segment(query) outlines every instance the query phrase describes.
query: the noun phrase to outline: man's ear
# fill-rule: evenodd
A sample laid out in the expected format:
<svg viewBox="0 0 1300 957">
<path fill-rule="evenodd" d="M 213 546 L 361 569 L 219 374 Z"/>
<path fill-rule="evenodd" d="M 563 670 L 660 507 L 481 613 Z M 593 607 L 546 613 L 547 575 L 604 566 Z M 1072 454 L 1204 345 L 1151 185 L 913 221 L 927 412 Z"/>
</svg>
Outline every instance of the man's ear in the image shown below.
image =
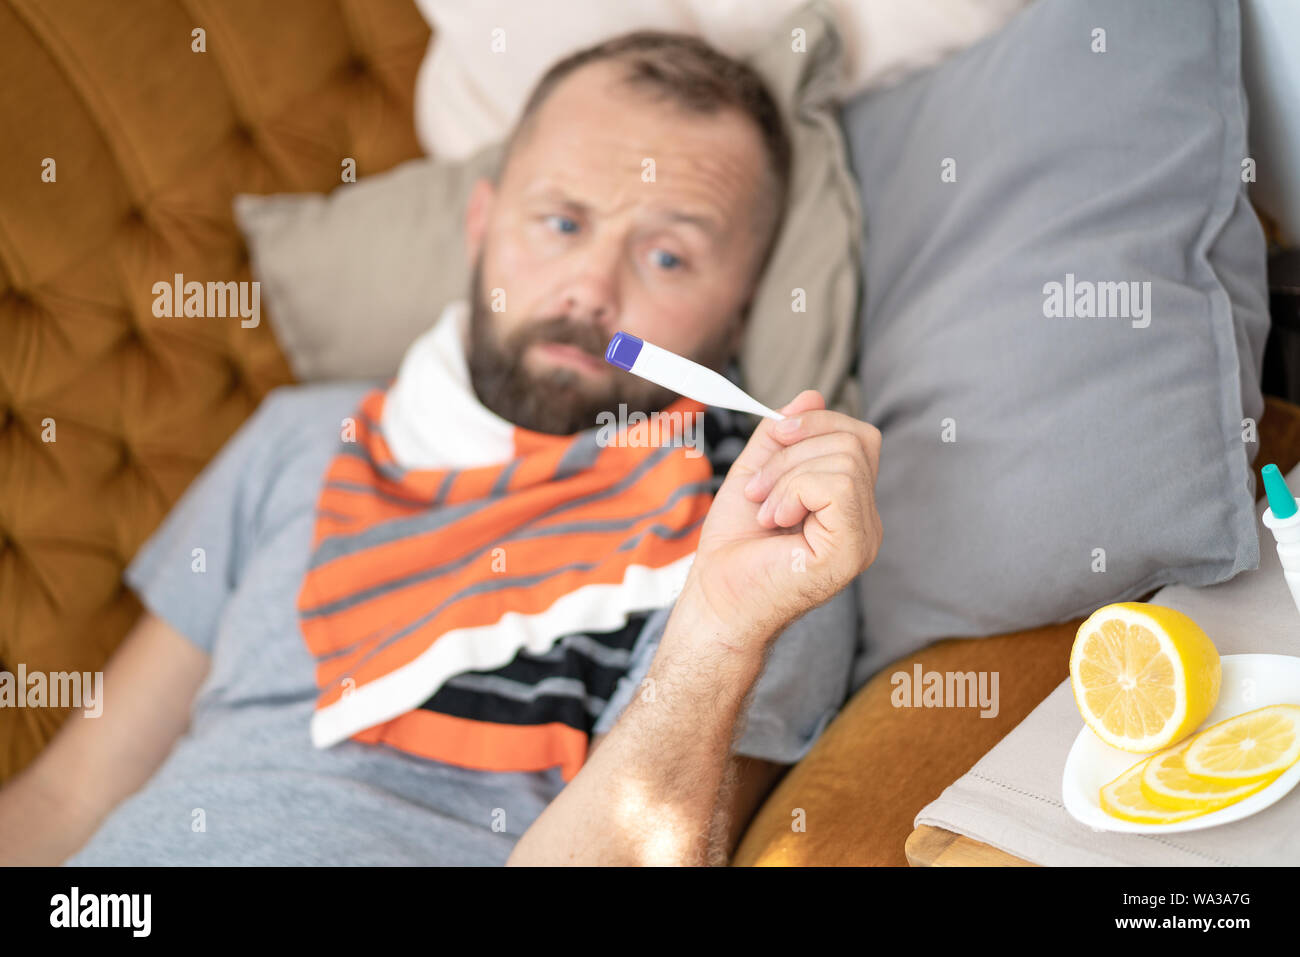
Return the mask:
<svg viewBox="0 0 1300 957">
<path fill-rule="evenodd" d="M 475 182 L 468 200 L 465 217 L 465 233 L 467 262 L 472 265 L 478 260 L 487 230 L 496 193 L 494 184 L 488 178 L 481 178 Z"/>
</svg>

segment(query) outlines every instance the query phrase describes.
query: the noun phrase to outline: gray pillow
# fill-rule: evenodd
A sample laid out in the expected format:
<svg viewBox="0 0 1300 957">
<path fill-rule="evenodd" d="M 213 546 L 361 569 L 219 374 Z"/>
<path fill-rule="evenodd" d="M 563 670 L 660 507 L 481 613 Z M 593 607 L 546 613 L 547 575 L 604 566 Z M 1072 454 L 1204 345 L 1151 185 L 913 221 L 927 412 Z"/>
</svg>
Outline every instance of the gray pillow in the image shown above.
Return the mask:
<svg viewBox="0 0 1300 957">
<path fill-rule="evenodd" d="M 1165 584 L 1214 584 L 1259 565 L 1251 464 L 1258 448 L 1251 424 L 1264 410 L 1259 380 L 1268 325 L 1264 238 L 1240 181 L 1247 136 L 1237 4 L 1228 0 L 1038 0 L 999 33 L 903 85 L 853 102 L 844 114 L 865 224 L 860 373 L 864 416 L 884 433 L 877 491 L 885 538 L 878 558 L 858 581 L 866 643 L 855 666 L 855 686 L 890 661 L 943 637 L 989 636 L 1083 616 L 1108 602 L 1138 598 Z"/>
</svg>

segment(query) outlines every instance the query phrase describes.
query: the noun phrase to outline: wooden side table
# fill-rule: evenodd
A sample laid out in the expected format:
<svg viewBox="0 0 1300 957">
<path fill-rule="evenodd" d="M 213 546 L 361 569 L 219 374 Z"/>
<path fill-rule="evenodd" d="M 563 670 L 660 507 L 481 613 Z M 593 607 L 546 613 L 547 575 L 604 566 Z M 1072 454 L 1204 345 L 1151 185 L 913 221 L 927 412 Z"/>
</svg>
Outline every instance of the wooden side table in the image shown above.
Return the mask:
<svg viewBox="0 0 1300 957">
<path fill-rule="evenodd" d="M 909 864 L 914 867 L 933 866 L 1038 866 L 968 837 L 937 827 L 922 825 L 914 830 L 906 841 L 905 852 Z"/>
</svg>

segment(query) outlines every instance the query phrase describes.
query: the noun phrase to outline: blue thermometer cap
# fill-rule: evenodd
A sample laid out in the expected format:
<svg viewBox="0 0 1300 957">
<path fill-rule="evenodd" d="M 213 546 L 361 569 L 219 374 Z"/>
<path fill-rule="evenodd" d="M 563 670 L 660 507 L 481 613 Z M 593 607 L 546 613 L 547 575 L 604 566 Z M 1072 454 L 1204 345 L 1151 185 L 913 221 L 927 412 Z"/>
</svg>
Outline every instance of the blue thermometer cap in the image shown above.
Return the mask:
<svg viewBox="0 0 1300 957">
<path fill-rule="evenodd" d="M 640 353 L 643 344 L 642 340 L 625 332 L 619 331 L 613 336 L 608 345 L 605 356 L 607 362 L 626 371 L 630 371 Z"/>
<path fill-rule="evenodd" d="M 1297 506 L 1294 498 L 1277 466 L 1273 463 L 1263 466 L 1261 472 L 1264 482 L 1268 504 L 1275 518 L 1280 519 L 1291 518 L 1297 511 Z"/>
</svg>

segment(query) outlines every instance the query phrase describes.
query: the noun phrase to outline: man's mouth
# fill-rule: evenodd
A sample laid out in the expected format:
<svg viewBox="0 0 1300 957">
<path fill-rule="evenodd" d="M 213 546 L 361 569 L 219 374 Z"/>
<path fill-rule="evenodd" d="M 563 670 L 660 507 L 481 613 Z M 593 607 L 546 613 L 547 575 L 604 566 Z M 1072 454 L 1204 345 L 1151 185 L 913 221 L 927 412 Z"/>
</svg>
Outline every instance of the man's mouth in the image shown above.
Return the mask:
<svg viewBox="0 0 1300 957">
<path fill-rule="evenodd" d="M 584 370 L 593 373 L 605 372 L 607 366 L 603 360 L 580 348 L 569 344 L 539 342 L 535 344 L 542 355 L 552 362 Z"/>
</svg>

